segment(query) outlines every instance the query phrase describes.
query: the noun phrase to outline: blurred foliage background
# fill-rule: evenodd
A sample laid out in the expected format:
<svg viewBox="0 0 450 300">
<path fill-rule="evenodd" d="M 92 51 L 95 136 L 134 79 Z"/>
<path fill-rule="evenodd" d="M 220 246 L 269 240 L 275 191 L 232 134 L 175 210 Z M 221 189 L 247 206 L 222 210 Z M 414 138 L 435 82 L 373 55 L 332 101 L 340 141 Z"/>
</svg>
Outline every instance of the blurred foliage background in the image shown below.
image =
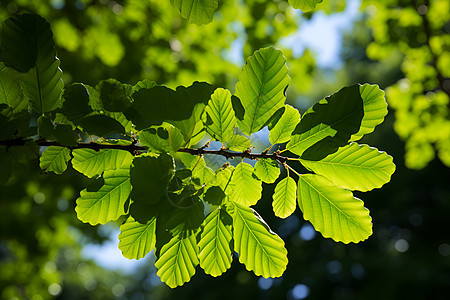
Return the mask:
<svg viewBox="0 0 450 300">
<path fill-rule="evenodd" d="M 32 165 L 25 160 L 14 166 L 13 175 L 6 183 L 0 177 L 0 299 L 7 299 L 230 299 L 448 299 L 450 277 L 450 218 L 450 106 L 449 102 L 450 40 L 449 2 L 445 0 L 362 0 L 357 19 L 344 34 L 339 63 L 331 68 L 318 67 L 316 54 L 313 50 L 295 51 L 299 44 L 282 42 L 320 14 L 332 16 L 343 11 L 348 3 L 344 1 L 324 1 L 315 12 L 304 14 L 291 8 L 285 0 L 222 0 L 211 24 L 200 26 L 188 24 L 168 1 L 148 0 L 0 0 L 0 22 L 17 13 L 31 12 L 41 15 L 51 24 L 66 84 L 81 82 L 93 85 L 104 79 L 115 78 L 131 85 L 144 78 L 170 86 L 189 85 L 196 80 L 209 82 L 232 90 L 245 58 L 261 47 L 275 45 L 282 49 L 287 59 L 292 79 L 287 101 L 303 111 L 316 101 L 346 85 L 365 82 L 376 83 L 386 90 L 390 111 L 384 123 L 363 141 L 393 155 L 397 168 L 391 182 L 381 189 L 361 195 L 373 218 L 374 234 L 368 241 L 355 245 L 346 245 L 328 240 L 315 233 L 299 212 L 285 220 L 275 218 L 271 209 L 272 186 L 266 185 L 263 199 L 256 208 L 287 244 L 289 264 L 283 278 L 265 279 L 254 276 L 235 260 L 231 269 L 219 278 L 208 277 L 201 271 L 187 284 L 173 291 L 158 280 L 151 256 L 131 272 L 101 267 L 84 252 L 93 250 L 86 245 L 107 243 L 118 224 L 93 228 L 77 220 L 74 211 L 75 200 L 88 180 L 71 169 L 62 175 L 40 174 L 37 157 Z M 1 161 L 2 166 L 11 162 Z"/>
</svg>

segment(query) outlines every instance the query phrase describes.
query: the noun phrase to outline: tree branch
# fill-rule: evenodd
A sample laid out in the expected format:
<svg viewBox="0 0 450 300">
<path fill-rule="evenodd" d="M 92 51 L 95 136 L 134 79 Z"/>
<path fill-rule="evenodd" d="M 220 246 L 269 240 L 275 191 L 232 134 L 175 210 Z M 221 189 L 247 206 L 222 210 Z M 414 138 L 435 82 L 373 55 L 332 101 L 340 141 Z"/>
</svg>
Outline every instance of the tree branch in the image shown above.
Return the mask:
<svg viewBox="0 0 450 300">
<path fill-rule="evenodd" d="M 133 143 L 129 145 L 105 144 L 99 144 L 94 142 L 86 143 L 77 143 L 77 145 L 69 147 L 55 141 L 42 140 L 33 140 L 29 139 L 25 140 L 21 139 L 14 139 L 12 140 L 8 140 L 0 141 L 0 146 L 5 146 L 8 148 L 12 146 L 23 146 L 30 141 L 34 142 L 39 146 L 57 146 L 66 147 L 72 150 L 75 149 L 92 149 L 96 151 L 103 149 L 114 149 L 127 151 L 134 155 L 139 155 L 143 151 L 148 151 L 147 147 L 140 146 Z M 187 153 L 199 156 L 206 154 L 215 155 L 219 155 L 229 159 L 236 157 L 248 158 L 252 160 L 261 159 L 271 159 L 283 164 L 292 158 L 281 156 L 279 151 L 272 154 L 269 154 L 265 151 L 261 153 L 251 153 L 250 151 L 236 152 L 224 149 L 216 150 L 207 150 L 205 146 L 197 149 L 185 148 L 180 148 L 177 152 Z"/>
</svg>

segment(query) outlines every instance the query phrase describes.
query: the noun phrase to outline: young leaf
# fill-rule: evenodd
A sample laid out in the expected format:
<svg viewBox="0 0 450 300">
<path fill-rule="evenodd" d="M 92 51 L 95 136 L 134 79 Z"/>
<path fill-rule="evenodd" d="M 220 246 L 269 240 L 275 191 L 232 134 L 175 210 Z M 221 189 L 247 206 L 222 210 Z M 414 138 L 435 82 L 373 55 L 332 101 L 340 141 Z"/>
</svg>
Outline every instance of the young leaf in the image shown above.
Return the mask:
<svg viewBox="0 0 450 300">
<path fill-rule="evenodd" d="M 235 95 L 239 98 L 244 110 L 243 120 L 238 119 L 238 125 L 244 134 L 249 135 L 260 130 L 276 111 L 284 105 L 285 99 L 284 91 L 290 82 L 286 61 L 281 51 L 271 47 L 260 49 L 250 56 L 238 77 L 238 81 L 235 88 L 236 90 Z"/>
<path fill-rule="evenodd" d="M 217 0 L 171 0 L 171 4 L 180 11 L 182 16 L 187 19 L 188 23 L 194 23 L 198 25 L 209 24 L 213 19 L 214 13 L 218 6 Z"/>
<path fill-rule="evenodd" d="M 182 153 L 181 158 L 182 163 L 189 169 L 192 171 L 192 178 L 195 178 L 199 180 L 199 185 L 201 186 L 205 184 L 210 184 L 215 179 L 215 175 L 214 171 L 210 168 L 206 166 L 206 163 L 203 157 L 196 156 L 186 153 Z"/>
<path fill-rule="evenodd" d="M 231 101 L 231 94 L 227 89 L 217 88 L 208 103 L 205 110 L 205 114 L 206 120 L 204 120 L 206 127 L 207 132 L 215 139 L 223 143 L 227 142 L 233 137 L 234 133 L 234 128 L 236 123 L 236 119 L 234 113 Z"/>
<path fill-rule="evenodd" d="M 288 142 L 294 129 L 300 121 L 300 114 L 298 110 L 289 105 L 285 105 L 285 111 L 281 117 L 272 129 L 269 128 L 270 131 L 269 136 L 269 140 L 272 145 L 282 143 Z"/>
<path fill-rule="evenodd" d="M 316 7 L 316 5 L 323 2 L 323 0 L 289 0 L 289 3 L 294 7 L 292 8 L 300 9 L 304 12 L 308 12 L 312 10 Z"/>
<path fill-rule="evenodd" d="M 231 267 L 233 249 L 231 245 L 232 235 L 232 218 L 224 209 L 218 208 L 208 215 L 204 222 L 204 228 L 201 234 L 199 244 L 198 243 L 200 254 L 199 252 L 200 267 L 204 269 L 205 273 L 216 277 L 221 275 Z"/>
<path fill-rule="evenodd" d="M 384 152 L 379 152 L 378 150 L 367 145 L 359 145 L 356 143 L 353 143 L 341 148 L 336 152 L 318 161 L 313 161 L 301 160 L 302 164 L 316 173 L 325 176 L 337 186 L 351 190 L 368 191 L 375 188 L 379 188 L 386 183 L 390 181 L 391 176 L 395 170 L 395 166 L 393 162 L 393 158 Z"/>
<path fill-rule="evenodd" d="M 21 78 L 21 83 L 24 95 L 28 100 L 34 110 L 41 114 L 52 111 L 59 107 L 60 103 L 60 96 L 64 85 L 62 79 L 62 72 L 59 67 L 59 63 L 54 46 L 53 37 L 49 24 L 41 17 L 37 15 L 27 14 L 22 14 L 7 19 L 2 25 L 2 40 L 0 56 L 0 61 L 3 61 L 6 66 L 25 74 Z"/>
<path fill-rule="evenodd" d="M 251 165 L 247 163 L 242 162 L 237 165 L 233 173 L 230 184 L 233 192 L 229 195 L 231 201 L 247 206 L 255 205 L 261 197 L 262 189 L 262 182 L 253 176 L 254 169 Z"/>
<path fill-rule="evenodd" d="M 80 196 L 76 201 L 77 205 L 75 209 L 78 218 L 83 222 L 88 222 L 92 225 L 101 224 L 105 224 L 110 221 L 114 221 L 126 213 L 125 208 L 125 204 L 128 199 L 131 190 L 130 179 L 130 170 L 128 166 L 120 169 L 105 171 L 103 175 L 104 181 L 104 185 L 96 191 L 90 191 L 89 188 L 81 191 Z"/>
<path fill-rule="evenodd" d="M 359 86 L 359 90 L 363 101 L 363 105 L 364 115 L 361 122 L 361 126 L 359 131 L 351 137 L 350 141 L 356 141 L 362 138 L 363 135 L 373 132 L 376 126 L 382 123 L 384 119 L 388 112 L 387 108 L 387 104 L 384 91 L 380 89 L 377 85 L 364 84 Z"/>
<path fill-rule="evenodd" d="M 167 152 L 172 154 L 182 147 L 184 143 L 183 135 L 181 133 L 177 128 L 172 125 L 164 122 L 161 126 L 153 126 L 148 129 L 139 132 L 139 140 L 142 146 L 147 147 L 152 150 L 158 153 Z"/>
<path fill-rule="evenodd" d="M 251 148 L 251 144 L 249 140 L 249 139 L 242 135 L 234 135 L 228 142 L 226 145 L 226 148 L 233 151 L 241 152 L 245 151 L 250 148 Z"/>
<path fill-rule="evenodd" d="M 273 204 L 273 210 L 276 216 L 282 218 L 286 218 L 290 216 L 295 210 L 296 206 L 296 201 L 297 185 L 294 179 L 287 177 L 278 182 L 274 190 L 273 199 L 272 206 Z"/>
<path fill-rule="evenodd" d="M 154 217 L 144 224 L 142 224 L 136 221 L 130 216 L 125 223 L 120 226 L 120 230 L 121 232 L 118 237 L 119 241 L 118 247 L 122 252 L 123 256 L 129 259 L 138 259 L 145 257 L 147 253 L 148 253 L 155 248 L 156 238 L 156 217 Z"/>
<path fill-rule="evenodd" d="M 233 227 L 234 249 L 239 255 L 239 261 L 245 265 L 247 270 L 252 271 L 258 276 L 262 276 L 266 278 L 271 277 L 280 277 L 285 270 L 288 262 L 284 241 L 277 235 L 276 235 L 253 209 L 234 203 L 233 206 Z"/>
<path fill-rule="evenodd" d="M 56 146 L 49 146 L 42 154 L 40 161 L 40 168 L 45 171 L 52 171 L 56 174 L 62 174 L 67 168 L 68 162 L 70 159 L 70 151 L 68 148 Z"/>
<path fill-rule="evenodd" d="M 115 170 L 130 164 L 132 160 L 133 156 L 129 152 L 121 150 L 111 149 L 103 149 L 99 151 L 96 151 L 92 149 L 74 149 L 72 152 L 73 157 L 72 164 L 74 169 L 81 173 L 90 178 L 97 175 L 101 175 L 104 171 L 109 170 Z"/>
<path fill-rule="evenodd" d="M 11 70 L 7 68 L 0 62 L 0 104 L 4 103 L 11 107 L 14 114 L 26 109 L 28 107 L 28 103 L 24 96 L 21 89 L 19 80 L 14 77 Z"/>
<path fill-rule="evenodd" d="M 367 239 L 372 233 L 372 225 L 371 218 L 368 211 L 361 200 L 354 197 L 350 191 L 336 187 L 330 180 L 320 175 L 307 174 L 299 176 L 298 187 L 298 204 L 303 213 L 305 220 L 309 220 L 317 231 L 321 232 L 324 237 L 331 238 L 338 242 L 348 243 L 352 242 L 356 243 Z"/>
<path fill-rule="evenodd" d="M 272 183 L 276 181 L 280 174 L 280 168 L 277 162 L 271 159 L 261 159 L 256 162 L 254 169 L 254 172 L 257 177 L 264 182 L 268 183 Z"/>
<path fill-rule="evenodd" d="M 198 255 L 199 250 L 197 245 L 196 234 L 185 236 L 179 235 L 175 236 L 166 244 L 161 248 L 160 255 L 155 263 L 156 268 L 158 269 L 157 274 L 169 287 L 174 288 L 182 285 L 186 282 L 188 282 L 195 273 L 195 267 L 199 264 Z"/>
<path fill-rule="evenodd" d="M 352 136 L 360 130 L 361 122 L 364 116 L 362 95 L 360 94 L 359 85 L 355 85 L 341 89 L 336 93 L 322 100 L 306 111 L 300 122 L 292 133 L 291 141 L 286 145 L 286 149 L 302 158 L 312 160 L 319 160 L 336 151 L 338 148 L 346 145 Z"/>
</svg>

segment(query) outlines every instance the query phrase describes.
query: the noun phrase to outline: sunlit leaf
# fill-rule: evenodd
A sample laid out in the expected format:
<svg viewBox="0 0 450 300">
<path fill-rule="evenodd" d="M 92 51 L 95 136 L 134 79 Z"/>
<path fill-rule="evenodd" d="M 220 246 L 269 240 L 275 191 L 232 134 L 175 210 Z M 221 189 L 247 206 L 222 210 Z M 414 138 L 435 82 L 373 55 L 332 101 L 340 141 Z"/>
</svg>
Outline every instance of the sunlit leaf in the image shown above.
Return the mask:
<svg viewBox="0 0 450 300">
<path fill-rule="evenodd" d="M 225 271 L 231 267 L 233 249 L 231 245 L 232 235 L 232 218 L 225 210 L 218 208 L 208 215 L 204 222 L 204 227 L 200 237 L 199 245 L 199 254 L 200 266 L 204 269 L 205 273 L 216 277 L 222 275 Z"/>
<path fill-rule="evenodd" d="M 350 139 L 352 135 L 357 133 L 360 129 L 362 120 L 364 115 L 362 94 L 360 94 L 360 85 L 354 85 L 342 89 L 336 93 L 320 101 L 311 108 L 306 111 L 300 122 L 292 133 L 291 141 L 286 145 L 286 149 L 302 158 L 312 160 L 319 160 L 336 151 L 338 148 L 346 145 Z"/>
<path fill-rule="evenodd" d="M 247 150 L 252 147 L 251 146 L 249 139 L 242 135 L 234 135 L 228 142 L 226 145 L 226 148 L 233 151 L 242 152 Z"/>
<path fill-rule="evenodd" d="M 7 68 L 0 62 L 0 104 L 4 103 L 11 107 L 14 113 L 20 112 L 28 107 L 28 103 L 23 94 L 21 90 L 20 82 L 13 75 L 11 70 Z"/>
<path fill-rule="evenodd" d="M 316 173 L 325 176 L 337 186 L 351 190 L 368 191 L 375 188 L 379 188 L 386 183 L 390 181 L 391 176 L 395 170 L 395 166 L 393 163 L 393 158 L 384 152 L 380 152 L 376 149 L 365 145 L 359 145 L 354 142 L 349 145 L 341 148 L 336 152 L 318 161 L 313 161 L 301 160 L 302 164 Z"/>
<path fill-rule="evenodd" d="M 217 88 L 208 103 L 205 110 L 205 114 L 206 120 L 203 122 L 205 123 L 207 132 L 215 139 L 223 143 L 227 142 L 233 137 L 234 133 L 234 128 L 236 123 L 236 119 L 234 113 L 231 101 L 231 94 L 227 89 Z"/>
<path fill-rule="evenodd" d="M 40 161 L 40 166 L 42 170 L 47 171 L 51 171 L 57 174 L 62 174 L 67 168 L 68 162 L 71 158 L 69 149 L 64 147 L 54 146 L 48 146 L 42 154 Z"/>
<path fill-rule="evenodd" d="M 73 157 L 72 164 L 75 170 L 81 173 L 90 178 L 95 176 L 100 175 L 106 170 L 115 170 L 130 164 L 133 156 L 129 152 L 121 150 L 111 149 L 103 149 L 99 151 L 96 151 L 92 149 L 74 149 L 72 152 Z"/>
<path fill-rule="evenodd" d="M 242 120 L 238 118 L 238 125 L 244 134 L 249 135 L 260 130 L 265 123 L 269 120 L 276 111 L 284 105 L 285 99 L 284 91 L 290 82 L 286 61 L 281 51 L 271 47 L 256 50 L 253 55 L 249 57 L 238 78 L 235 95 L 239 98 L 245 112 Z"/>
<path fill-rule="evenodd" d="M 290 177 L 287 177 L 279 181 L 274 190 L 272 206 L 273 206 L 273 210 L 276 216 L 282 218 L 286 218 L 290 216 L 295 210 L 296 206 L 296 201 L 297 185 L 295 180 Z"/>
<path fill-rule="evenodd" d="M 298 203 L 305 219 L 310 221 L 316 230 L 322 233 L 324 237 L 331 238 L 336 241 L 346 243 L 354 242 L 355 243 L 365 240 L 372 234 L 372 223 L 369 214 L 369 210 L 365 208 L 363 202 L 353 196 L 351 191 L 336 187 L 330 180 L 320 175 L 307 174 L 299 176 L 298 187 Z"/>
<path fill-rule="evenodd" d="M 275 125 L 270 131 L 269 136 L 269 140 L 271 144 L 284 143 L 289 141 L 291 134 L 297 125 L 300 121 L 300 114 L 298 110 L 289 105 L 285 105 L 285 110 L 283 114 Z"/>
<path fill-rule="evenodd" d="M 322 3 L 323 0 L 289 0 L 289 2 L 294 8 L 299 9 L 300 9 L 305 12 L 308 12 L 312 10 L 316 7 L 317 4 Z"/>
<path fill-rule="evenodd" d="M 257 177 L 264 182 L 268 183 L 272 183 L 276 181 L 280 174 L 280 168 L 277 162 L 271 159 L 261 159 L 256 162 L 254 169 L 254 172 Z"/>
<path fill-rule="evenodd" d="M 156 268 L 158 269 L 157 274 L 169 287 L 174 288 L 182 285 L 186 282 L 190 281 L 191 277 L 195 274 L 195 267 L 199 264 L 198 255 L 199 250 L 197 244 L 196 236 L 194 235 L 184 236 L 178 235 L 173 237 L 170 241 L 161 248 L 160 255 L 155 263 Z"/>
<path fill-rule="evenodd" d="M 142 146 L 147 147 L 151 150 L 158 153 L 165 152 L 174 153 L 181 148 L 184 143 L 183 135 L 177 128 L 172 125 L 164 122 L 161 126 L 153 126 L 148 129 L 139 132 L 139 140 Z"/>
<path fill-rule="evenodd" d="M 251 165 L 247 163 L 242 162 L 237 165 L 233 173 L 230 184 L 233 192 L 229 195 L 231 201 L 247 206 L 255 205 L 261 197 L 262 189 L 262 182 L 253 176 L 254 169 Z"/>
<path fill-rule="evenodd" d="M 178 9 L 181 13 L 183 17 L 187 19 L 189 23 L 194 23 L 200 25 L 210 23 L 213 19 L 214 13 L 218 6 L 217 0 L 171 0 L 172 5 Z"/>
<path fill-rule="evenodd" d="M 121 232 L 118 237 L 119 241 L 118 247 L 122 252 L 123 256 L 129 259 L 139 259 L 145 257 L 149 252 L 155 248 L 156 238 L 156 218 L 154 217 L 144 224 L 142 224 L 136 221 L 130 216 L 125 223 L 120 226 L 120 230 Z"/>
<path fill-rule="evenodd" d="M 177 121 L 172 120 L 168 122 L 175 126 L 182 133 L 185 143 L 185 147 L 189 147 L 201 141 L 204 136 L 205 132 L 205 128 L 202 120 L 202 116 L 205 108 L 205 103 L 197 103 L 194 108 L 191 115 L 188 119 Z"/>
<path fill-rule="evenodd" d="M 101 224 L 105 224 L 110 221 L 114 221 L 126 213 L 125 204 L 128 199 L 131 190 L 130 179 L 130 170 L 128 166 L 117 170 L 108 170 L 103 173 L 104 183 L 97 191 L 92 191 L 88 188 L 81 191 L 80 196 L 76 201 L 77 205 L 75 209 L 78 219 L 84 222 L 88 222 L 92 225 Z"/>
<path fill-rule="evenodd" d="M 0 56 L 0 61 L 3 61 L 6 66 L 25 74 L 21 78 L 21 85 L 25 96 L 28 100 L 32 108 L 41 114 L 52 111 L 59 107 L 61 93 L 64 85 L 62 79 L 62 72 L 59 67 L 60 63 L 56 55 L 55 47 L 50 26 L 43 18 L 37 15 L 27 14 L 22 14 L 10 18 L 3 22 L 2 29 L 2 40 Z"/>
<path fill-rule="evenodd" d="M 262 276 L 266 278 L 271 277 L 280 277 L 285 270 L 288 262 L 284 241 L 277 235 L 276 235 L 253 209 L 235 203 L 233 206 L 233 227 L 234 249 L 239 255 L 239 261 L 245 265 L 247 270 L 252 271 L 258 276 Z"/>
</svg>

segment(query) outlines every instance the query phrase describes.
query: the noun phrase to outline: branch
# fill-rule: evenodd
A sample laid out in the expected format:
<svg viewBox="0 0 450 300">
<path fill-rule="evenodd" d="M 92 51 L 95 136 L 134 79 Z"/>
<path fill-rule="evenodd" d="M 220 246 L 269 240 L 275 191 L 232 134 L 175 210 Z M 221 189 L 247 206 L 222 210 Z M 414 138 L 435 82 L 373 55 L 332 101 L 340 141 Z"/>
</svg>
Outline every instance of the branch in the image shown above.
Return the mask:
<svg viewBox="0 0 450 300">
<path fill-rule="evenodd" d="M 79 142 L 76 146 L 69 147 L 55 141 L 39 140 L 35 140 L 29 139 L 25 140 L 21 139 L 14 139 L 12 140 L 8 140 L 0 141 L 0 145 L 6 146 L 8 148 L 12 146 L 23 146 L 30 141 L 34 142 L 39 146 L 57 146 L 66 147 L 72 150 L 75 149 L 92 149 L 96 151 L 103 149 L 114 149 L 127 151 L 134 155 L 139 155 L 143 151 L 148 151 L 147 147 L 139 146 L 134 143 L 129 145 L 105 144 L 99 144 L 94 142 L 84 143 Z M 252 160 L 261 159 L 271 159 L 283 164 L 289 160 L 293 160 L 290 157 L 281 156 L 279 151 L 272 154 L 269 154 L 265 151 L 261 153 L 251 153 L 250 151 L 238 152 L 223 149 L 217 150 L 207 150 L 205 146 L 197 149 L 185 148 L 180 149 L 177 151 L 199 156 L 206 154 L 225 156 L 225 158 L 230 159 L 237 157 L 247 158 Z"/>
<path fill-rule="evenodd" d="M 233 159 L 231 158 L 238 157 L 247 158 L 252 160 L 259 159 L 271 159 L 276 161 L 282 164 L 292 159 L 291 158 L 279 155 L 278 151 L 272 154 L 265 152 L 257 154 L 250 153 L 249 151 L 239 152 L 235 152 L 223 149 L 217 150 L 207 150 L 202 148 L 196 149 L 182 148 L 177 151 L 187 153 L 194 155 L 202 155 L 206 154 L 219 155 L 223 156 L 228 159 Z"/>
</svg>

